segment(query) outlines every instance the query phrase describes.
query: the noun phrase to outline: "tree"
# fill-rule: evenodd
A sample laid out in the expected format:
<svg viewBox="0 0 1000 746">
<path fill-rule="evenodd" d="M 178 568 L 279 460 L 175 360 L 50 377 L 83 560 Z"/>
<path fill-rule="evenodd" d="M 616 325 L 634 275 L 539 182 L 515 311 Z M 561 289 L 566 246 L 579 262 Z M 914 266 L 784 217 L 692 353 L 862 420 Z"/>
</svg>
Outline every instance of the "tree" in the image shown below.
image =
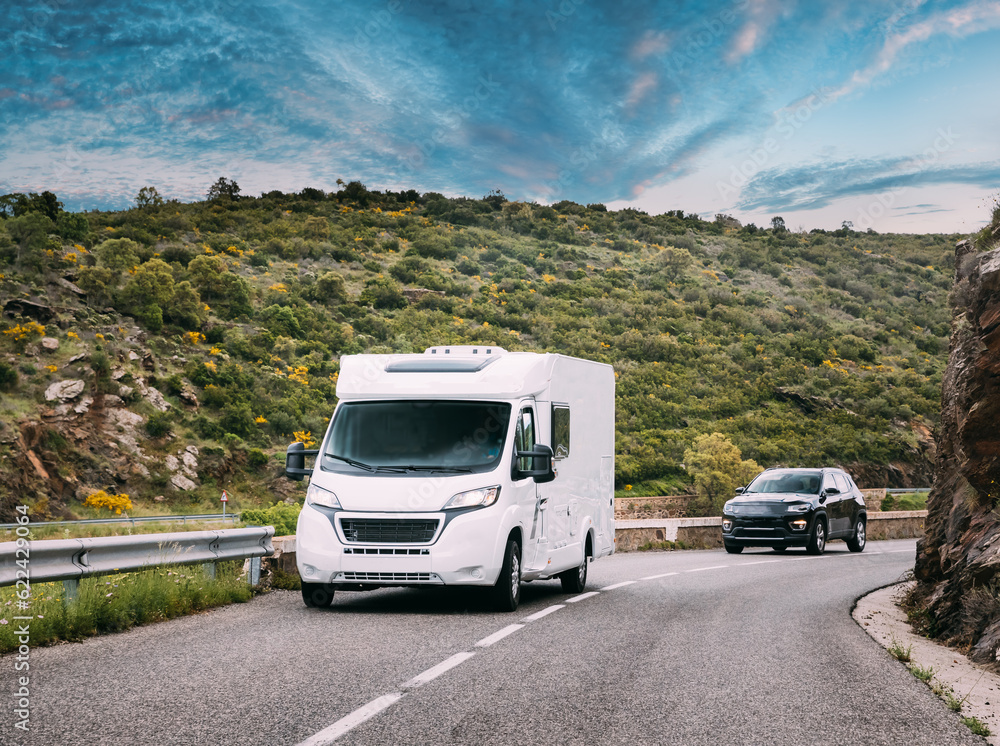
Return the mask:
<svg viewBox="0 0 1000 746">
<path fill-rule="evenodd" d="M 164 201 L 156 188 L 151 186 L 144 186 L 139 191 L 136 198 L 136 207 L 140 209 L 148 207 L 158 207 L 162 205 Z"/>
<path fill-rule="evenodd" d="M 331 271 L 325 273 L 319 277 L 316 283 L 315 295 L 317 299 L 327 304 L 340 303 L 346 300 L 346 294 L 345 283 L 342 275 L 336 272 Z"/>
<path fill-rule="evenodd" d="M 776 216 L 771 219 L 771 227 L 774 232 L 779 233 L 784 232 L 787 230 L 785 222 L 783 218 L 784 217 Z"/>
<path fill-rule="evenodd" d="M 736 487 L 747 483 L 750 479 L 762 470 L 754 460 L 743 460 L 739 448 L 734 445 L 726 435 L 717 433 L 697 435 L 692 446 L 684 452 L 684 462 L 688 473 L 693 476 L 696 489 L 706 503 L 705 507 L 710 515 L 720 515 L 723 503 L 733 495 Z"/>
<path fill-rule="evenodd" d="M 215 183 L 209 187 L 207 194 L 208 200 L 235 200 L 239 198 L 240 192 L 240 188 L 234 180 L 228 180 L 224 177 L 220 177 Z"/>
<path fill-rule="evenodd" d="M 85 240 L 90 231 L 90 226 L 86 217 L 81 214 L 63 212 L 59 214 L 57 221 L 57 231 L 59 235 L 68 240 L 75 241 L 81 241 Z"/>
<path fill-rule="evenodd" d="M 116 274 L 137 266 L 139 262 L 138 254 L 141 247 L 135 241 L 125 238 L 108 240 L 99 245 L 95 250 L 98 266 L 107 268 Z"/>
<path fill-rule="evenodd" d="M 489 204 L 495 210 L 500 210 L 503 204 L 508 201 L 503 192 L 499 189 L 492 189 L 487 195 L 483 197 L 483 201 Z"/>
<path fill-rule="evenodd" d="M 152 331 L 160 331 L 163 323 L 163 309 L 169 306 L 174 296 L 174 282 L 170 266 L 160 259 L 154 258 L 144 263 L 137 268 L 121 291 L 119 300 L 123 310 L 133 315 Z"/>
</svg>

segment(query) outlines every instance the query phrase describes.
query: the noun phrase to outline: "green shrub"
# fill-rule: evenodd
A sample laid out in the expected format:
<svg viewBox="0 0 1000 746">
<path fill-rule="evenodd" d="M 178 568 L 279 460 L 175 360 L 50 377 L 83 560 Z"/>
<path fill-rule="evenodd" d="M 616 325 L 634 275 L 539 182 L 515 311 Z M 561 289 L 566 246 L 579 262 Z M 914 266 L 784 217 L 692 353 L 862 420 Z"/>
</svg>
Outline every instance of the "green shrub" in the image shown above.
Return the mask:
<svg viewBox="0 0 1000 746">
<path fill-rule="evenodd" d="M 276 536 L 291 535 L 295 533 L 298 516 L 303 506 L 298 503 L 289 504 L 285 503 L 276 503 L 265 509 L 256 509 L 246 510 L 242 512 L 240 519 L 245 525 L 274 526 Z"/>
<path fill-rule="evenodd" d="M 155 412 L 147 418 L 145 425 L 146 431 L 151 437 L 156 438 L 162 437 L 170 433 L 171 429 L 170 419 L 167 413 L 159 412 Z"/>
<path fill-rule="evenodd" d="M 3 361 L 0 361 L 0 391 L 10 391 L 17 387 L 19 380 L 19 375 L 15 367 Z"/>
</svg>

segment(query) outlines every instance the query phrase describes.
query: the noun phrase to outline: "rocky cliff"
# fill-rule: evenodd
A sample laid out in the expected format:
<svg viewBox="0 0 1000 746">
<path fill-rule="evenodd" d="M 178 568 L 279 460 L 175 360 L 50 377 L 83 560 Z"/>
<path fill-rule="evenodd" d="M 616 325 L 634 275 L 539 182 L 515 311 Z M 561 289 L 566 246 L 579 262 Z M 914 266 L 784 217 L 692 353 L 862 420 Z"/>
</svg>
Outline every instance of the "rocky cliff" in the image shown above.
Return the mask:
<svg viewBox="0 0 1000 746">
<path fill-rule="evenodd" d="M 957 244 L 955 286 L 951 296 L 953 315 L 949 361 L 943 382 L 941 423 L 937 441 L 938 458 L 933 488 L 929 500 L 925 535 L 918 544 L 915 574 L 918 581 L 913 600 L 927 632 L 968 650 L 974 661 L 996 663 L 1000 654 L 1000 434 L 1000 246 L 996 245 L 1000 224 L 996 221 L 975 243 L 968 239 Z"/>
</svg>

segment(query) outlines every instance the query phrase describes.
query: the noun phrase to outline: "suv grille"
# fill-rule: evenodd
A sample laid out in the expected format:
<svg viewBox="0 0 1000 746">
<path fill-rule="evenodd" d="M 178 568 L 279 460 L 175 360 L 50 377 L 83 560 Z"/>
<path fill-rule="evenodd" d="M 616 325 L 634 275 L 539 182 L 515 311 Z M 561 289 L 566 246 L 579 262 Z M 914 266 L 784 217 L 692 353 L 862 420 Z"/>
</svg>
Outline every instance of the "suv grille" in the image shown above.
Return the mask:
<svg viewBox="0 0 1000 746">
<path fill-rule="evenodd" d="M 439 519 L 371 519 L 341 518 L 341 526 L 347 542 L 370 543 L 425 543 L 431 541 L 438 527 Z"/>
</svg>

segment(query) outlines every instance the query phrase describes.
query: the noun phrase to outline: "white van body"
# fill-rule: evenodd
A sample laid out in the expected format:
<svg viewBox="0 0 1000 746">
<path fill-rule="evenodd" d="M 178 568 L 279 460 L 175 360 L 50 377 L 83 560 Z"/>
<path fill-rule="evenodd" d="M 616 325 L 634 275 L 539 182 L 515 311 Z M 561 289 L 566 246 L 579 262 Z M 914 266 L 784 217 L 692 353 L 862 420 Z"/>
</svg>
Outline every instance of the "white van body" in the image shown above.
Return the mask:
<svg viewBox="0 0 1000 746">
<path fill-rule="evenodd" d="M 584 579 L 587 560 L 614 552 L 614 371 L 608 365 L 557 354 L 509 352 L 495 346 L 431 347 L 423 354 L 343 356 L 337 386 L 339 401 L 313 466 L 307 500 L 298 519 L 296 549 L 298 570 L 304 583 L 343 589 L 420 585 L 487 586 L 497 584 L 509 540 L 515 537 L 520 547 L 520 580 L 548 579 L 582 566 Z M 515 439 L 525 446 L 529 429 L 535 433 L 535 442 L 553 448 L 556 478 L 539 484 L 533 477 L 517 478 L 526 461 L 516 456 Z M 443 431 L 453 426 L 456 417 L 461 420 L 461 442 L 440 460 L 451 460 L 453 471 L 425 465 L 406 468 L 409 458 L 424 458 Z M 491 505 L 446 509 L 456 495 L 495 487 L 500 491 Z M 334 457 L 346 451 L 359 454 L 382 452 L 386 467 L 351 455 L 352 464 Z M 435 413 L 435 423 L 413 421 L 420 411 Z M 474 427 L 481 412 L 491 412 L 485 421 Z M 349 431 L 355 421 L 365 428 Z M 385 443 L 366 442 L 377 437 Z"/>
</svg>

